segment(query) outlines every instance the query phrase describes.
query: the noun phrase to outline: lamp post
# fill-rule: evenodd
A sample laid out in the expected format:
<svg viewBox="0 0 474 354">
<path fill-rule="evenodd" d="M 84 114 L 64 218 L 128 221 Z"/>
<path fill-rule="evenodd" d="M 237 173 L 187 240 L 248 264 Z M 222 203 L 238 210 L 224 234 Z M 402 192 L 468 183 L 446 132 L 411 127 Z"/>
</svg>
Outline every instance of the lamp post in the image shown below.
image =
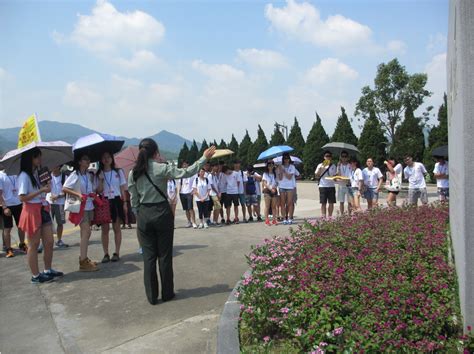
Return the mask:
<svg viewBox="0 0 474 354">
<path fill-rule="evenodd" d="M 283 132 L 284 130 L 285 142 L 288 138 L 288 127 L 283 121 L 283 124 L 280 124 L 276 122 L 275 124 L 278 128 L 279 129 Z"/>
</svg>

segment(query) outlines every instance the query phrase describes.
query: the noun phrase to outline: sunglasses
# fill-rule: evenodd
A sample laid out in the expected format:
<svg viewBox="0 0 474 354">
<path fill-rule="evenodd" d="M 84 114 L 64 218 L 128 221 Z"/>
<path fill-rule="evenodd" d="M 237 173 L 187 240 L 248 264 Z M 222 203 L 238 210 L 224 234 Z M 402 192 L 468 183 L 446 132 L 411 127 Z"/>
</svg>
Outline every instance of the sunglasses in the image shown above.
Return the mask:
<svg viewBox="0 0 474 354">
<path fill-rule="evenodd" d="M 348 156 L 346 155 L 341 155 L 341 158 L 348 158 Z"/>
<path fill-rule="evenodd" d="M 324 158 L 332 158 L 332 155 L 325 155 Z"/>
</svg>

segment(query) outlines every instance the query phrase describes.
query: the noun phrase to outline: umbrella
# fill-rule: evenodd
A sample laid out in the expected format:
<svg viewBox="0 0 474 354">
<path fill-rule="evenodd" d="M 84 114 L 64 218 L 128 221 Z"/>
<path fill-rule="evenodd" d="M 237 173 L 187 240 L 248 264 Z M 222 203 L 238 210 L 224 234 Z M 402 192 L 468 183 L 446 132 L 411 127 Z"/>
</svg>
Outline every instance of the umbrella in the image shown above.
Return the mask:
<svg viewBox="0 0 474 354">
<path fill-rule="evenodd" d="M 294 164 L 297 165 L 302 163 L 302 160 L 299 158 L 295 156 L 290 156 L 291 159 Z M 278 156 L 280 157 L 276 157 L 272 160 L 277 164 L 282 164 L 282 156 Z"/>
<path fill-rule="evenodd" d="M 87 154 L 92 162 L 97 161 L 101 159 L 103 153 L 108 152 L 114 154 L 120 151 L 125 141 L 111 135 L 98 133 L 94 133 L 80 138 L 74 143 L 73 147 L 73 151 L 75 156 L 82 154 Z"/>
<path fill-rule="evenodd" d="M 13 150 L 7 153 L 0 162 L 1 165 L 5 168 L 5 172 L 9 175 L 18 175 L 20 171 L 21 154 L 36 147 L 40 149 L 42 154 L 42 166 L 51 169 L 59 165 L 69 162 L 73 159 L 72 146 L 66 142 L 60 141 L 55 141 L 51 142 L 33 142 L 19 149 Z"/>
<path fill-rule="evenodd" d="M 263 152 L 258 156 L 257 160 L 264 160 L 273 158 L 284 154 L 285 153 L 290 152 L 294 150 L 292 147 L 284 145 L 279 145 L 281 146 L 275 146 L 271 147 Z"/>
<path fill-rule="evenodd" d="M 359 150 L 354 145 L 341 142 L 334 142 L 326 144 L 321 148 L 324 150 L 328 150 L 335 155 L 339 155 L 342 151 L 346 151 L 350 154 L 354 154 L 359 153 Z"/>
<path fill-rule="evenodd" d="M 436 148 L 432 150 L 432 156 L 436 156 L 447 157 L 449 156 L 448 151 L 448 145 L 444 145 Z"/>
<path fill-rule="evenodd" d="M 255 168 L 264 168 L 266 167 L 266 163 L 257 163 L 252 166 Z"/>
<path fill-rule="evenodd" d="M 234 152 L 232 150 L 228 149 L 216 149 L 216 150 L 213 156 L 212 155 L 212 159 L 217 158 L 219 158 L 227 156 L 234 154 Z"/>
<path fill-rule="evenodd" d="M 128 146 L 114 156 L 115 166 L 124 170 L 125 176 L 128 176 L 130 171 L 132 170 L 135 165 L 137 157 L 138 157 L 139 149 L 137 146 Z M 160 154 L 156 161 L 159 162 L 164 162 L 167 160 Z"/>
</svg>

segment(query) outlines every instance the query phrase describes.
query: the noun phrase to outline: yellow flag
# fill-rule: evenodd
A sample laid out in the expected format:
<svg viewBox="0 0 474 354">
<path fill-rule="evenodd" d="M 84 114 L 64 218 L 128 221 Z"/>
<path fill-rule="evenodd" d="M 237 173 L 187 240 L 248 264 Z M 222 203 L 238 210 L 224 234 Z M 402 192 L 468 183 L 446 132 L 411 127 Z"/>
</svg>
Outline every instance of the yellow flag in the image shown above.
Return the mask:
<svg viewBox="0 0 474 354">
<path fill-rule="evenodd" d="M 18 145 L 18 149 L 29 144 L 36 141 L 36 142 L 41 141 L 39 129 L 37 122 L 36 115 L 34 114 L 27 118 L 20 130 L 19 134 Z"/>
</svg>

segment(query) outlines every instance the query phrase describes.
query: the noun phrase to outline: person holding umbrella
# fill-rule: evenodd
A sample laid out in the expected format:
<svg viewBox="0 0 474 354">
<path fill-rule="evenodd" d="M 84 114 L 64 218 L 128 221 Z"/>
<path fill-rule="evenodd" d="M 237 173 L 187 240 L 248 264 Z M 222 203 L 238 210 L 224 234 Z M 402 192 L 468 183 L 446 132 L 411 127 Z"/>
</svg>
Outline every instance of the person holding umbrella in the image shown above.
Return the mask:
<svg viewBox="0 0 474 354">
<path fill-rule="evenodd" d="M 19 226 L 26 234 L 29 241 L 29 245 L 27 254 L 29 267 L 32 273 L 31 282 L 35 284 L 52 281 L 56 277 L 63 276 L 63 273 L 55 270 L 52 267 L 53 250 L 54 242 L 51 217 L 49 211 L 49 205 L 46 199 L 46 194 L 51 191 L 50 181 L 41 184 L 38 171 L 40 169 L 42 161 L 42 152 L 37 146 L 22 153 L 21 156 L 20 168 L 21 172 L 18 177 L 18 193 L 20 200 L 23 204 L 22 212 L 20 217 Z M 38 247 L 41 240 L 44 248 L 44 272 L 40 273 L 38 263 Z"/>
<path fill-rule="evenodd" d="M 167 180 L 171 178 L 176 179 L 194 176 L 208 159 L 212 157 L 216 149 L 213 145 L 204 151 L 203 156 L 188 168 L 180 169 L 172 165 L 154 162 L 159 153 L 158 146 L 153 139 L 147 138 L 141 141 L 139 145 L 139 155 L 135 166 L 128 176 L 128 184 L 132 207 L 136 210 L 139 239 L 143 249 L 144 271 L 144 282 L 146 295 L 150 304 L 154 305 L 158 303 L 158 281 L 156 269 L 156 263 L 158 258 L 162 290 L 162 301 L 169 301 L 175 297 L 174 288 L 172 256 L 174 232 L 174 218 L 165 193 L 167 185 Z"/>
<path fill-rule="evenodd" d="M 294 191 L 296 187 L 296 181 L 295 179 L 296 169 L 290 157 L 289 153 L 284 153 L 282 158 L 283 162 L 281 166 L 279 166 L 279 179 L 278 184 L 280 196 L 281 210 L 281 214 L 283 218 L 283 225 L 290 225 L 293 223 L 294 203 Z"/>
</svg>

